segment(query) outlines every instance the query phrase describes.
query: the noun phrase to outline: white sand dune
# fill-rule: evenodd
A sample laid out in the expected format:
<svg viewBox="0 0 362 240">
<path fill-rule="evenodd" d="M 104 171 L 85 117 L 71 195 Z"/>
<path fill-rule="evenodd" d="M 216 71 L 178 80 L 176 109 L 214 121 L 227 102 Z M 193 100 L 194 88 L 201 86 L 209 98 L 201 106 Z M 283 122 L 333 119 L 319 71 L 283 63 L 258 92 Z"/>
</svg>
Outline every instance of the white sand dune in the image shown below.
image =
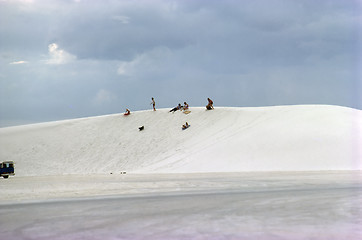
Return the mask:
<svg viewBox="0 0 362 240">
<path fill-rule="evenodd" d="M 0 216 L 0 235 L 5 239 L 236 239 L 362 239 L 362 206 L 362 171 L 349 171 L 362 169 L 362 111 L 353 109 L 333 106 L 284 106 L 257 108 L 216 108 L 212 111 L 206 111 L 202 108 L 193 108 L 189 115 L 178 112 L 172 114 L 166 109 L 136 112 L 126 117 L 121 114 L 6 128 L 0 129 L 0 159 L 16 161 L 16 177 L 0 180 Z M 192 126 L 184 131 L 180 128 L 187 120 Z M 140 132 L 137 128 L 142 125 L 146 128 Z M 134 174 L 119 175 L 124 171 Z"/>
<path fill-rule="evenodd" d="M 362 170 L 362 111 L 343 107 L 320 105 L 302 105 L 297 106 L 262 107 L 258 108 L 230 108 L 218 107 L 211 111 L 207 111 L 203 108 L 191 108 L 191 113 L 187 115 L 181 112 L 169 113 L 167 109 L 133 112 L 129 117 L 119 114 L 4 128 L 0 128 L 0 160 L 15 160 L 17 176 L 108 173 L 118 174 L 122 172 L 147 173 L 243 172 L 248 171 L 303 171 L 326 170 Z M 181 127 L 186 121 L 192 126 L 183 132 Z M 137 127 L 145 125 L 145 131 L 139 131 Z"/>
</svg>

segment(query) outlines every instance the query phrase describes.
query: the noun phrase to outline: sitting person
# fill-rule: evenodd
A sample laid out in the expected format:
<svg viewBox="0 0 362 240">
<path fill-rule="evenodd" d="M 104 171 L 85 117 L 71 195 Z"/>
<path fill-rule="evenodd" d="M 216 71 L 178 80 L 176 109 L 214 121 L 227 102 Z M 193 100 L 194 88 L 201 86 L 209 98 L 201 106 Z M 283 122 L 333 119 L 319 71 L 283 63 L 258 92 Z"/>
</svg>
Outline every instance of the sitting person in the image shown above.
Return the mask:
<svg viewBox="0 0 362 240">
<path fill-rule="evenodd" d="M 185 101 L 184 103 L 183 110 L 188 110 L 189 106 Z"/>
<path fill-rule="evenodd" d="M 125 111 L 124 115 L 130 115 L 130 113 L 131 113 L 129 109 L 126 109 L 126 113 Z"/>
<path fill-rule="evenodd" d="M 208 100 L 208 105 L 206 107 L 207 110 L 211 110 L 215 108 L 213 106 L 213 102 L 210 98 L 206 99 Z"/>
<path fill-rule="evenodd" d="M 187 129 L 190 125 L 189 125 L 187 121 L 182 127 L 183 130 Z"/>
</svg>

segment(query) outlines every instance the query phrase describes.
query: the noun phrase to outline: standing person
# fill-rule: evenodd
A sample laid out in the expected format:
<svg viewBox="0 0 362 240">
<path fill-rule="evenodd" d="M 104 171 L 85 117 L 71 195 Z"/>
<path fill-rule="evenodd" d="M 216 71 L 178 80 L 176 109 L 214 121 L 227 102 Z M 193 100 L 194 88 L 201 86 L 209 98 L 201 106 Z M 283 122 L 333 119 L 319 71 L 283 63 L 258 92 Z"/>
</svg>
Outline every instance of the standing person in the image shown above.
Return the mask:
<svg viewBox="0 0 362 240">
<path fill-rule="evenodd" d="M 208 100 L 208 105 L 206 107 L 207 110 L 211 110 L 215 108 L 213 106 L 213 102 L 210 98 L 206 99 Z"/>
<path fill-rule="evenodd" d="M 152 102 L 151 103 L 153 106 L 153 110 L 156 111 L 155 105 L 155 101 L 153 97 L 152 98 Z"/>
</svg>

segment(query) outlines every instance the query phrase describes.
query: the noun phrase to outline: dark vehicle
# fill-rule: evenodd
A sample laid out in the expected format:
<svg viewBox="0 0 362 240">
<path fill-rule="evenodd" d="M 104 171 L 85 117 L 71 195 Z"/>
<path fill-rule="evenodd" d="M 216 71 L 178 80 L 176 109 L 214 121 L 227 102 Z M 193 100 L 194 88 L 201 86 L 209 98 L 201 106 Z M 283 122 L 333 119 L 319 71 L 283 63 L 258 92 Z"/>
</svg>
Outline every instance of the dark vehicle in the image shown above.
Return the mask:
<svg viewBox="0 0 362 240">
<path fill-rule="evenodd" d="M 4 162 L 0 162 L 0 176 L 5 177 L 3 178 L 7 178 L 11 175 L 15 175 L 14 170 L 14 162 L 12 161 L 6 161 Z"/>
</svg>

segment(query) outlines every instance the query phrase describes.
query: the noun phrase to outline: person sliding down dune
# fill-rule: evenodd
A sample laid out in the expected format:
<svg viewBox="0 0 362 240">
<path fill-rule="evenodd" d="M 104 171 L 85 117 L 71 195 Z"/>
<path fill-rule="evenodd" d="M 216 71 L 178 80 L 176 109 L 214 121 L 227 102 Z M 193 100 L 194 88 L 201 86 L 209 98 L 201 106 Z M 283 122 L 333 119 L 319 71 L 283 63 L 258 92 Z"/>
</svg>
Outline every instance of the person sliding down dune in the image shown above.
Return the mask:
<svg viewBox="0 0 362 240">
<path fill-rule="evenodd" d="M 182 126 L 182 130 L 184 130 L 188 128 L 189 127 L 191 126 L 187 123 L 189 122 L 187 122 Z"/>
</svg>

